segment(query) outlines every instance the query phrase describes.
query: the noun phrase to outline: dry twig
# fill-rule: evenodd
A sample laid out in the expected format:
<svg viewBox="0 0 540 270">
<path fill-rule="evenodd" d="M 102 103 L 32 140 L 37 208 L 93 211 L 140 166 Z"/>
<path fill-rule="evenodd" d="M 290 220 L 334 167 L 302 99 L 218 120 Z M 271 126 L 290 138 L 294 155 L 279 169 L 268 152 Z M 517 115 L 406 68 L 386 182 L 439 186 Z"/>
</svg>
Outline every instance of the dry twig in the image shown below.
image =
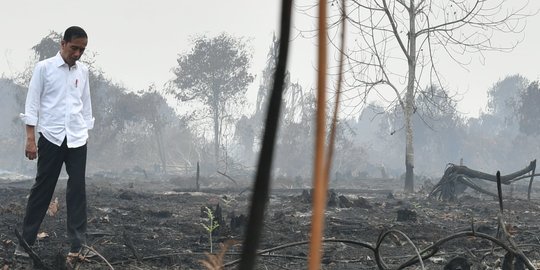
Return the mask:
<svg viewBox="0 0 540 270">
<path fill-rule="evenodd" d="M 108 261 L 105 257 L 104 257 L 98 252 L 93 248 L 89 246 L 85 245 L 82 246 L 89 250 L 93 252 L 104 261 L 111 270 L 114 270 L 114 268 Z M 88 255 L 86 254 L 82 255 L 84 256 Z"/>
</svg>

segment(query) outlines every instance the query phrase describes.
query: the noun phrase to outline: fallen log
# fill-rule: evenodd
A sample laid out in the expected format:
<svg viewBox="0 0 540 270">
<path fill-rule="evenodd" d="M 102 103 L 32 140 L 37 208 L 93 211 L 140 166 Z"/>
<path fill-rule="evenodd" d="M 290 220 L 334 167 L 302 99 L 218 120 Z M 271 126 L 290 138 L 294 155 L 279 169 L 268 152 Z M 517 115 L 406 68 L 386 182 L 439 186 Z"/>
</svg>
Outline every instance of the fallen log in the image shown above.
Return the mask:
<svg viewBox="0 0 540 270">
<path fill-rule="evenodd" d="M 465 166 L 452 164 L 449 164 L 439 182 L 434 187 L 428 197 L 436 197 L 439 199 L 452 201 L 458 198 L 456 197 L 468 188 L 471 188 L 479 192 L 495 197 L 497 197 L 497 194 L 490 192 L 474 182 L 475 179 L 488 180 L 486 181 L 497 182 L 497 177 L 494 175 L 471 169 Z M 530 201 L 530 195 L 532 187 L 532 182 L 535 176 L 536 160 L 532 160 L 528 166 L 523 169 L 507 175 L 501 176 L 501 183 L 507 185 L 508 185 L 521 179 L 530 178 L 528 193 L 528 198 Z"/>
</svg>

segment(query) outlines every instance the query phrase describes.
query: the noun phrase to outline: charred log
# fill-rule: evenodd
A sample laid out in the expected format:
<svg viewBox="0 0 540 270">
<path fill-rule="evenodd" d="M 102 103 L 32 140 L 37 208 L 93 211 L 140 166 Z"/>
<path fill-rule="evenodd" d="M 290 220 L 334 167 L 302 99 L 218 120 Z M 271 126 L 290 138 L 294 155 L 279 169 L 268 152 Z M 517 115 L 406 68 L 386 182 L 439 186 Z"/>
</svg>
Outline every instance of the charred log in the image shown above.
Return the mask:
<svg viewBox="0 0 540 270">
<path fill-rule="evenodd" d="M 444 200 L 451 201 L 455 199 L 468 188 L 471 188 L 479 192 L 495 197 L 497 197 L 497 194 L 491 192 L 477 184 L 478 180 L 485 180 L 493 182 L 497 182 L 496 174 L 494 175 L 471 169 L 465 166 L 449 164 L 444 173 L 440 181 L 433 188 L 429 196 Z M 501 183 L 507 185 L 524 178 L 530 178 L 529 193 L 528 197 L 529 199 L 536 165 L 536 160 L 532 160 L 528 166 L 523 169 L 507 175 L 501 176 Z"/>
</svg>

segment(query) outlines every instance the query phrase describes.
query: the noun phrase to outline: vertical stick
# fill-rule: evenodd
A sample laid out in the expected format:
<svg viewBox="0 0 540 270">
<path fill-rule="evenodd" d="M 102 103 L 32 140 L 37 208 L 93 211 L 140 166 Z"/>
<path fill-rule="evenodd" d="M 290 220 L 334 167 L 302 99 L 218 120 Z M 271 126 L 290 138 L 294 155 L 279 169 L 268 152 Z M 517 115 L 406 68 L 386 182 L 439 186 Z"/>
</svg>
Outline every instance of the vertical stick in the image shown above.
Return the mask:
<svg viewBox="0 0 540 270">
<path fill-rule="evenodd" d="M 535 160 L 532 162 L 534 167 L 533 168 L 531 174 L 531 176 L 528 189 L 528 193 L 527 197 L 530 202 L 530 198 L 532 187 L 532 185 L 535 173 L 536 164 L 536 160 Z"/>
<path fill-rule="evenodd" d="M 240 270 L 250 270 L 254 269 L 255 261 L 260 237 L 263 225 L 265 206 L 268 199 L 272 161 L 280 111 L 283 92 L 283 86 L 285 77 L 288 52 L 291 20 L 292 0 L 283 0 L 282 4 L 280 37 L 279 42 L 279 52 L 272 91 L 268 107 L 262 145 L 260 153 L 256 176 L 251 201 L 251 206 L 249 214 L 244 243 L 241 257 Z"/>
<path fill-rule="evenodd" d="M 324 214 L 327 198 L 325 170 L 324 153 L 325 132 L 326 78 L 326 34 L 326 1 L 323 0 L 319 2 L 319 20 L 318 26 L 319 30 L 318 41 L 318 80 L 317 103 L 317 117 L 315 154 L 314 175 L 314 184 L 312 222 L 309 259 L 308 265 L 310 270 L 320 270 L 322 240 L 324 227 Z"/>
<path fill-rule="evenodd" d="M 340 50 L 338 78 L 336 86 L 336 94 L 333 115 L 330 131 L 327 157 L 326 161 L 325 176 L 327 179 L 327 184 L 330 180 L 330 173 L 332 165 L 333 156 L 335 144 L 336 131 L 337 127 L 339 109 L 341 92 L 342 81 L 343 77 L 343 66 L 345 51 L 346 16 L 347 13 L 346 8 L 346 1 L 342 0 L 341 32 L 340 34 L 341 38 Z M 328 184 L 325 189 L 328 190 Z"/>
<path fill-rule="evenodd" d="M 502 192 L 501 179 L 500 175 L 500 171 L 497 171 L 496 175 L 497 181 L 498 199 L 499 201 L 500 213 L 502 216 L 503 210 L 503 205 Z"/>
<path fill-rule="evenodd" d="M 200 170 L 199 161 L 197 161 L 196 174 L 196 191 L 200 191 L 200 185 L 199 181 L 200 177 Z"/>
</svg>

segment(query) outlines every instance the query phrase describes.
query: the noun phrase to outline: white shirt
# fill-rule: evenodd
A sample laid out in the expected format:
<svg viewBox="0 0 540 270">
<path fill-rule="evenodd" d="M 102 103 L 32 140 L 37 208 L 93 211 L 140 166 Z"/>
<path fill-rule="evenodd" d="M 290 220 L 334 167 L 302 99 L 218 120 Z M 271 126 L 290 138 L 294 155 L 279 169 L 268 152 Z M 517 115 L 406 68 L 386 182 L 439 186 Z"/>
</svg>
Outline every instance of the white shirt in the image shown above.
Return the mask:
<svg viewBox="0 0 540 270">
<path fill-rule="evenodd" d="M 87 67 L 83 64 L 77 61 L 75 65 L 70 68 L 64 61 L 59 53 L 55 56 L 38 62 L 35 68 L 30 82 L 25 105 L 25 113 L 20 115 L 26 125 L 37 126 L 37 131 L 42 133 L 45 138 L 56 145 L 60 146 L 65 138 L 67 138 L 67 145 L 70 149 L 85 145 L 88 138 L 88 130 L 93 128 L 94 120 L 92 113 L 89 85 L 89 72 Z"/>
</svg>

